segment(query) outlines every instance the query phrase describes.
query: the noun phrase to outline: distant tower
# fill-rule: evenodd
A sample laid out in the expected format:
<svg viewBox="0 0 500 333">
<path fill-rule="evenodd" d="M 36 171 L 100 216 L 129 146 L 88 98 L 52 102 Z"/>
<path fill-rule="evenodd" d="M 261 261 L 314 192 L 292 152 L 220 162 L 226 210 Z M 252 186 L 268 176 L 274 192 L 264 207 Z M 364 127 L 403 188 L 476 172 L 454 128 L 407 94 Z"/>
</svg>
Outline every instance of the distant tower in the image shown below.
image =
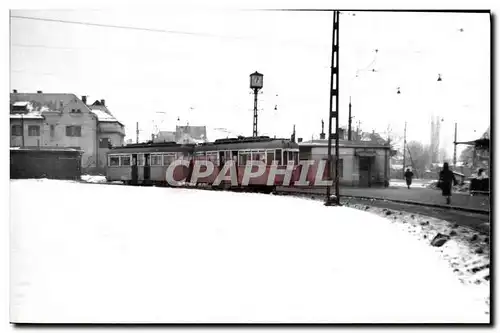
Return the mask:
<svg viewBox="0 0 500 333">
<path fill-rule="evenodd" d="M 440 132 L 441 120 L 439 116 L 436 116 L 432 115 L 431 122 L 431 141 L 430 145 L 431 159 L 431 163 L 439 163 L 440 161 L 439 155 L 440 141 Z"/>
</svg>

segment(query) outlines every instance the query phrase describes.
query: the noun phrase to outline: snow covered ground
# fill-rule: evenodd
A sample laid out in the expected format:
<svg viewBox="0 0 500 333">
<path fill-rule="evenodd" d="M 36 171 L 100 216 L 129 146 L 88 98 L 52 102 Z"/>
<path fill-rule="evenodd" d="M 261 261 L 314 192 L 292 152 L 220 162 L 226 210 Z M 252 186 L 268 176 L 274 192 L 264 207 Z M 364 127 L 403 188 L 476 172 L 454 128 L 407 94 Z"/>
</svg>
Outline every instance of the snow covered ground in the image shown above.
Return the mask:
<svg viewBox="0 0 500 333">
<path fill-rule="evenodd" d="M 168 188 L 113 186 L 52 180 L 11 180 L 11 322 L 64 323 L 416 323 L 451 323 L 490 322 L 484 302 L 475 289 L 461 283 L 448 264 L 435 250 L 386 218 L 348 207 L 326 207 L 316 201 L 290 197 L 242 193 L 218 192 Z"/>
<path fill-rule="evenodd" d="M 430 246 L 431 241 L 438 233 L 450 236 L 450 240 L 446 242 L 443 246 L 434 248 L 443 260 L 447 261 L 449 265 L 462 283 L 473 289 L 478 298 L 483 298 L 489 314 L 490 294 L 490 243 L 489 226 L 481 226 L 480 231 L 476 230 L 447 221 L 426 216 L 357 204 L 348 206 L 355 208 L 365 210 L 387 218 L 391 221 L 401 230 L 412 235 L 420 241 Z"/>
<path fill-rule="evenodd" d="M 106 183 L 106 177 L 101 175 L 82 175 L 81 177 L 81 181 L 82 180 L 89 183 Z"/>
<path fill-rule="evenodd" d="M 434 181 L 432 180 L 428 180 L 414 179 L 412 182 L 411 187 L 414 188 L 428 188 L 429 184 L 430 184 Z M 391 179 L 390 182 L 390 186 L 393 187 L 407 187 L 406 181 L 401 179 Z"/>
</svg>

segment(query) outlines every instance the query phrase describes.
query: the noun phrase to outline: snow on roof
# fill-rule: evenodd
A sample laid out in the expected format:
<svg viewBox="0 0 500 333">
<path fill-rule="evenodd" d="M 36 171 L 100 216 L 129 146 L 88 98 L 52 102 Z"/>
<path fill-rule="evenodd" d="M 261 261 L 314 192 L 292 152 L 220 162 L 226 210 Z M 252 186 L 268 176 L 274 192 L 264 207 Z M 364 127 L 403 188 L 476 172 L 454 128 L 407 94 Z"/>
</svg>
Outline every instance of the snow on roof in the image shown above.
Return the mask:
<svg viewBox="0 0 500 333">
<path fill-rule="evenodd" d="M 12 105 L 15 106 L 19 106 L 23 107 L 29 105 L 29 102 L 27 101 L 19 101 L 17 102 L 16 102 Z"/>
<path fill-rule="evenodd" d="M 10 114 L 10 119 L 21 119 L 21 118 L 26 120 L 27 119 L 43 119 L 43 117 L 40 113 L 39 111 L 34 111 L 24 114 L 16 113 L 18 114 Z"/>
<path fill-rule="evenodd" d="M 99 109 L 91 108 L 91 112 L 95 114 L 97 116 L 99 121 L 104 122 L 118 122 L 118 121 L 115 117 L 108 113 L 104 111 Z"/>
</svg>

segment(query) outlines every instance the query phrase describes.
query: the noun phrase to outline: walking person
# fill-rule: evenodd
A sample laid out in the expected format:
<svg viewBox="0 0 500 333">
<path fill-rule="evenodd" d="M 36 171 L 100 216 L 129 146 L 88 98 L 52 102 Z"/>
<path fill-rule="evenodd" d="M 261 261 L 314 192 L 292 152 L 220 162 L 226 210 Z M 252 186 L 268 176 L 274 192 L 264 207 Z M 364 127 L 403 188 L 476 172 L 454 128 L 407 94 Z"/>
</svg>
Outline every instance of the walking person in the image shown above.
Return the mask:
<svg viewBox="0 0 500 333">
<path fill-rule="evenodd" d="M 412 182 L 412 179 L 414 175 L 410 170 L 408 167 L 404 175 L 405 179 L 406 179 L 406 183 L 408 187 L 409 190 L 410 188 L 410 186 Z"/>
<path fill-rule="evenodd" d="M 440 187 L 442 191 L 442 195 L 446 197 L 446 203 L 449 204 L 451 203 L 451 196 L 452 186 L 457 184 L 457 182 L 455 176 L 451 170 L 450 171 L 448 163 L 443 164 L 443 169 L 440 171 L 439 176 L 438 186 Z"/>
</svg>

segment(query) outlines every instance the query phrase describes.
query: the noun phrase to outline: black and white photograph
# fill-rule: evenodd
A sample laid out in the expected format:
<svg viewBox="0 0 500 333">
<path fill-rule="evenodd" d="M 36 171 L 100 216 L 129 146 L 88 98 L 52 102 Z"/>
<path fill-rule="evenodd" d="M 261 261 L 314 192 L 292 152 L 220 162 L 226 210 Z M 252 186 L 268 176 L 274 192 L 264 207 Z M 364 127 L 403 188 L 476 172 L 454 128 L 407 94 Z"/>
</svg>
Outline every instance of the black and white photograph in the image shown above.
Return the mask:
<svg viewBox="0 0 500 333">
<path fill-rule="evenodd" d="M 8 57 L 9 129 L 8 238 L 8 308 L 11 327 L 23 324 L 77 324 L 292 325 L 493 324 L 490 272 L 492 187 L 493 42 L 495 12 L 484 7 L 446 10 L 405 8 L 339 7 L 333 2 L 320 7 L 240 5 L 175 6 L 173 2 L 156 7 L 138 4 L 133 6 L 44 7 L 9 6 Z"/>
</svg>

